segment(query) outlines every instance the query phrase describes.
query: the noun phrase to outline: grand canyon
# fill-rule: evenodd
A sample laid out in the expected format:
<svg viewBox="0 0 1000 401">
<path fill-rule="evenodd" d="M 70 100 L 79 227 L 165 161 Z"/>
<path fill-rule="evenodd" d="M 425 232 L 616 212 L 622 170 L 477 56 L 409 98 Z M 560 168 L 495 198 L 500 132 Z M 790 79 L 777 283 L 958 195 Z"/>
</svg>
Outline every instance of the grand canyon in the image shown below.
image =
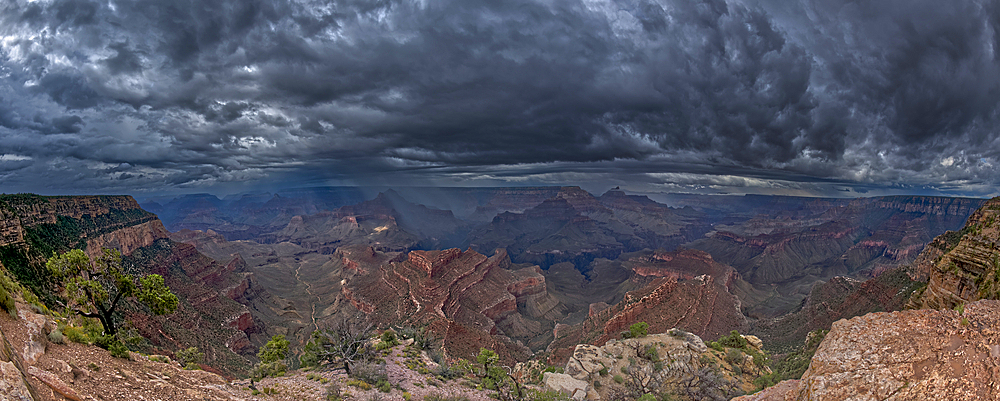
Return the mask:
<svg viewBox="0 0 1000 401">
<path fill-rule="evenodd" d="M 372 189 L 337 187 L 218 198 L 207 194 L 137 200 L 126 196 L 46 197 L 28 194 L 3 196 L 1 261 L 8 280 L 20 283 L 24 295 L 11 291 L 18 305 L 5 322 L 6 363 L 17 370 L 4 386 L 28 389 L 23 399 L 58 399 L 53 380 L 73 389 L 73 380 L 45 378 L 33 365 L 56 363 L 66 345 L 53 343 L 47 336 L 75 318 L 60 312 L 62 303 L 44 263 L 47 256 L 78 247 L 92 255 L 113 247 L 124 255 L 123 263 L 141 274 L 160 274 L 181 299 L 177 312 L 160 317 L 130 300 L 119 317 L 131 338 L 127 348 L 138 355 L 176 355 L 193 346 L 204 354 L 203 369 L 233 380 L 250 375 L 261 348 L 276 334 L 289 340 L 288 368 L 296 369 L 312 334 L 358 318 L 380 331 L 414 327 L 433 340 L 441 361 L 475 360 L 481 349 L 496 351 L 498 361 L 519 371 L 555 366 L 568 373 L 547 373 L 544 378 L 522 377 L 525 382 L 559 390 L 556 374 L 583 384 L 566 395 L 614 400 L 616 383 L 580 366 L 619 366 L 605 356 L 620 349 L 631 328 L 641 323 L 649 333 L 675 333 L 658 340 L 661 348 L 694 349 L 681 368 L 671 369 L 674 396 L 725 398 L 765 390 L 751 397 L 860 395 L 862 384 L 844 380 L 842 371 L 878 375 L 869 367 L 827 365 L 850 352 L 842 341 L 874 342 L 888 353 L 906 352 L 889 346 L 894 338 L 841 339 L 898 325 L 900 330 L 938 318 L 929 312 L 963 307 L 972 325 L 946 335 L 973 349 L 989 347 L 989 305 L 973 302 L 997 297 L 995 201 L 967 198 L 900 196 L 849 199 L 776 196 L 695 196 L 659 202 L 614 188 L 596 196 L 577 187 Z M 747 355 L 767 356 L 767 361 L 743 367 L 706 347 L 736 331 L 755 346 Z M 947 387 L 948 365 L 914 369 L 906 395 Z M 720 377 L 711 392 L 695 393 L 675 386 L 711 365 Z M 969 383 L 981 395 L 996 390 Z M 897 313 L 926 313 L 906 319 Z"/>
</svg>

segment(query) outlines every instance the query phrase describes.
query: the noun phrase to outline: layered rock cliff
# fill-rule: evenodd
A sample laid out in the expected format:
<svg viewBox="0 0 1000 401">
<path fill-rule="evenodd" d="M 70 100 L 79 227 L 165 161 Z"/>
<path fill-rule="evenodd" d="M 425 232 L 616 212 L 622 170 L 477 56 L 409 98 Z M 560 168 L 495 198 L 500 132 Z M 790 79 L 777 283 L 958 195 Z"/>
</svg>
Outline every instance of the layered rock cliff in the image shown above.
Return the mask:
<svg viewBox="0 0 1000 401">
<path fill-rule="evenodd" d="M 92 256 L 99 252 L 101 246 L 116 246 L 125 254 L 165 237 L 166 231 L 154 215 L 141 209 L 135 200 L 127 196 L 110 196 L 46 197 L 28 194 L 0 195 L 0 263 L 5 267 L 21 282 L 43 297 L 47 295 L 48 273 L 42 266 L 45 260 L 55 252 L 63 252 L 71 248 L 81 248 L 87 250 Z"/>
<path fill-rule="evenodd" d="M 933 241 L 911 270 L 914 277 L 928 279 L 928 285 L 922 295 L 911 306 L 934 309 L 951 308 L 959 304 L 980 299 L 993 299 L 1000 298 L 1000 233 L 1000 198 L 993 198 L 973 213 L 960 231 L 944 234 Z"/>
</svg>

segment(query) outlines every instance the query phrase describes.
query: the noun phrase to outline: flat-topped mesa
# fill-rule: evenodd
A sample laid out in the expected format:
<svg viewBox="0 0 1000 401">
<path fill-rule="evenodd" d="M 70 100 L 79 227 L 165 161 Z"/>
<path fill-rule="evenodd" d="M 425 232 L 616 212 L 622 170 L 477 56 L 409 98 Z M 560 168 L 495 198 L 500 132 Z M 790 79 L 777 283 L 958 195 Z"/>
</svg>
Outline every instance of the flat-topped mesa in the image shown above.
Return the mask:
<svg viewBox="0 0 1000 401">
<path fill-rule="evenodd" d="M 636 276 L 653 278 L 658 277 L 670 277 L 687 280 L 706 274 L 723 277 L 733 269 L 715 262 L 707 252 L 688 249 L 683 249 L 672 252 L 657 251 L 650 255 L 634 258 L 627 262 L 626 266 L 632 269 Z"/>
<path fill-rule="evenodd" d="M 862 198 L 851 201 L 852 206 L 868 204 L 872 204 L 875 208 L 897 210 L 910 213 L 925 213 L 939 215 L 967 215 L 982 205 L 982 199 L 923 196 L 887 196 L 872 198 Z"/>
</svg>

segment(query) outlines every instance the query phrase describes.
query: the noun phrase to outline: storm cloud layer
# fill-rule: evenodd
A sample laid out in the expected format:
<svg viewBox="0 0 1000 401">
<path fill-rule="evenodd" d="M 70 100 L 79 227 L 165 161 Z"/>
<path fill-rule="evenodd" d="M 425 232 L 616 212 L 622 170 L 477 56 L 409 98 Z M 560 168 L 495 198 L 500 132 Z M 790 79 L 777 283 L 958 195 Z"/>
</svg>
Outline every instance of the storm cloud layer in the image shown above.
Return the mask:
<svg viewBox="0 0 1000 401">
<path fill-rule="evenodd" d="M 549 1 L 353 1 L 236 0 L 34 1 L 11 0 L 0 7 L 0 192 L 149 192 L 278 185 L 357 184 L 488 185 L 551 184 L 632 185 L 634 190 L 806 193 L 903 191 L 971 195 L 994 195 L 999 180 L 1000 66 L 996 57 L 1000 10 L 998 2 L 784 0 L 734 1 L 553 0 Z"/>
</svg>

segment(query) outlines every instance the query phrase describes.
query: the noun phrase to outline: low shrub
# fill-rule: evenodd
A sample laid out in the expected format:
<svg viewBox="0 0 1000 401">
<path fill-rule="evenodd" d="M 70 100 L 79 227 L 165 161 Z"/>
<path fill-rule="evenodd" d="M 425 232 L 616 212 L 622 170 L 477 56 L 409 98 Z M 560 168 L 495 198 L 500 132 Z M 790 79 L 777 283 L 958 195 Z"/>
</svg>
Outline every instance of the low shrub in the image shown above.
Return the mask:
<svg viewBox="0 0 1000 401">
<path fill-rule="evenodd" d="M 443 379 L 448 380 L 458 378 L 464 375 L 465 371 L 460 367 L 456 365 L 450 364 L 446 362 L 442 362 L 433 372 L 435 376 L 440 377 Z"/>
<path fill-rule="evenodd" d="M 735 365 L 739 363 L 742 363 L 743 359 L 743 352 L 738 349 L 730 348 L 726 353 L 724 360 L 731 365 Z"/>
<path fill-rule="evenodd" d="M 657 348 L 655 344 L 649 344 L 645 349 L 643 354 L 643 358 L 648 360 L 652 362 L 659 362 L 659 356 Z"/>
<path fill-rule="evenodd" d="M 649 325 L 645 322 L 638 322 L 630 325 L 629 330 L 630 338 L 639 338 L 644 337 L 648 335 L 648 331 Z"/>
<path fill-rule="evenodd" d="M 396 334 L 393 330 L 390 329 L 383 332 L 380 337 L 380 342 L 376 346 L 376 350 L 382 350 L 391 348 L 396 346 L 400 344 L 399 340 Z"/>
<path fill-rule="evenodd" d="M 378 363 L 366 361 L 362 361 L 352 365 L 350 376 L 363 381 L 369 384 L 375 384 L 381 381 L 387 381 L 386 367 L 384 363 Z"/>
<path fill-rule="evenodd" d="M 116 342 L 118 340 L 114 336 L 106 335 L 100 335 L 92 338 L 93 344 L 101 348 L 105 349 L 109 349 L 112 343 Z"/>
<path fill-rule="evenodd" d="M 718 343 L 723 346 L 733 348 L 744 349 L 748 347 L 748 343 L 746 339 L 735 330 L 732 330 L 730 334 L 723 336 L 719 338 Z"/>
<path fill-rule="evenodd" d="M 88 335 L 81 329 L 77 327 L 70 326 L 66 326 L 62 331 L 65 336 L 71 341 L 76 343 L 85 344 L 90 344 L 90 339 Z"/>
<path fill-rule="evenodd" d="M 533 390 L 529 390 L 526 399 L 529 401 L 571 401 L 572 399 L 567 395 L 561 392 L 549 390 L 545 391 Z"/>
<path fill-rule="evenodd" d="M 119 340 L 115 339 L 107 348 L 112 356 L 117 358 L 130 359 L 129 350 L 126 345 Z"/>
<path fill-rule="evenodd" d="M 287 365 L 281 361 L 277 361 L 275 362 L 262 362 L 255 365 L 250 374 L 253 378 L 260 379 L 267 377 L 279 377 L 284 376 L 287 371 Z"/>
<path fill-rule="evenodd" d="M 58 329 L 56 329 L 51 331 L 48 335 L 48 340 L 53 343 L 59 344 L 63 344 L 65 340 L 63 333 Z"/>
<path fill-rule="evenodd" d="M 352 386 L 360 389 L 364 391 L 370 390 L 372 388 L 370 384 L 360 380 L 356 379 L 350 379 L 345 383 L 349 386 Z"/>
<path fill-rule="evenodd" d="M 325 401 L 340 401 L 342 398 L 341 389 L 339 385 L 335 382 L 330 384 L 326 387 Z"/>
<path fill-rule="evenodd" d="M 183 350 L 179 350 L 176 354 L 177 359 L 181 362 L 185 369 L 190 370 L 196 370 L 200 369 L 199 364 L 204 360 L 204 353 L 200 352 L 197 347 L 190 347 Z"/>
</svg>

